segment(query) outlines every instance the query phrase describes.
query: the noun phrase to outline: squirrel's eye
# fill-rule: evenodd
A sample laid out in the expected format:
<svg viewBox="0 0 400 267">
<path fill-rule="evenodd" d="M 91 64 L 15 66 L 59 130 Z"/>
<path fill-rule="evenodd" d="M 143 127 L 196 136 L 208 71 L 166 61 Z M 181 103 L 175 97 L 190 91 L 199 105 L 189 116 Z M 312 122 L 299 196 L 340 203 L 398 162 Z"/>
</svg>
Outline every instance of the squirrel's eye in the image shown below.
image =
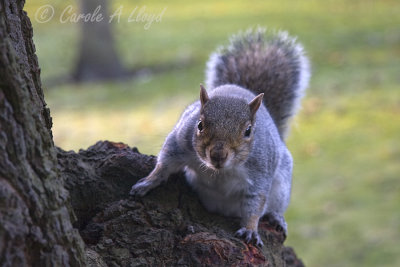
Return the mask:
<svg viewBox="0 0 400 267">
<path fill-rule="evenodd" d="M 199 131 L 201 132 L 203 129 L 203 125 L 201 120 L 200 119 L 197 126 Z"/>
<path fill-rule="evenodd" d="M 251 133 L 251 125 L 249 126 L 248 127 L 245 132 L 245 137 L 249 137 Z"/>
</svg>

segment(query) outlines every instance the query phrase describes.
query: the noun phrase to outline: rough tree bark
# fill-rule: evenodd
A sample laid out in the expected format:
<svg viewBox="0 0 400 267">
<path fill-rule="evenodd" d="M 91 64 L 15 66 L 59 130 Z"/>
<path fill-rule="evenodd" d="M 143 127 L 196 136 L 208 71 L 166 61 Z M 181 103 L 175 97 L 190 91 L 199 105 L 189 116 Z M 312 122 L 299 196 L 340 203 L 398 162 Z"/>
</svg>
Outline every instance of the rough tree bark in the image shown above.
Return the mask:
<svg viewBox="0 0 400 267">
<path fill-rule="evenodd" d="M 187 185 L 182 174 L 172 175 L 168 182 L 152 191 L 144 198 L 136 199 L 128 197 L 131 185 L 154 169 L 155 157 L 140 154 L 136 148 L 132 149 L 121 143 L 106 142 L 100 142 L 86 150 L 80 150 L 79 153 L 68 152 L 58 149 L 58 160 L 59 168 L 66 179 L 66 186 L 71 194 L 72 204 L 78 219 L 75 225 L 79 230 L 87 246 L 88 263 L 92 266 L 303 266 L 292 250 L 283 246 L 285 237 L 263 220 L 258 228 L 266 246 L 261 249 L 250 244 L 246 244 L 240 239 L 232 235 L 239 226 L 239 219 L 224 217 L 207 212 L 202 206 L 194 192 Z"/>
<path fill-rule="evenodd" d="M 40 71 L 32 38 L 32 27 L 29 19 L 23 9 L 24 1 L 0 0 L 0 262 L 2 266 L 66 266 L 70 265 L 79 266 L 85 264 L 84 245 L 78 231 L 72 227 L 70 216 L 65 204 L 67 199 L 68 193 L 64 188 L 62 180 L 57 169 L 57 161 L 51 133 L 51 117 L 44 101 L 40 78 Z"/>
<path fill-rule="evenodd" d="M 88 149 L 77 153 L 64 151 L 54 147 L 51 132 L 51 117 L 44 101 L 40 78 L 40 72 L 32 38 L 32 27 L 26 13 L 22 11 L 23 3 L 10 0 L 0 0 L 0 262 L 1 266 L 205 266 L 213 265 L 224 266 L 303 266 L 292 250 L 283 246 L 284 237 L 265 222 L 260 224 L 260 231 L 266 245 L 263 250 L 247 244 L 232 235 L 238 226 L 237 220 L 208 213 L 200 204 L 196 196 L 185 183 L 181 174 L 174 175 L 167 184 L 156 189 L 143 199 L 133 199 L 128 197 L 129 188 L 140 178 L 149 173 L 154 166 L 155 158 L 143 155 L 121 143 L 100 142 Z"/>
</svg>

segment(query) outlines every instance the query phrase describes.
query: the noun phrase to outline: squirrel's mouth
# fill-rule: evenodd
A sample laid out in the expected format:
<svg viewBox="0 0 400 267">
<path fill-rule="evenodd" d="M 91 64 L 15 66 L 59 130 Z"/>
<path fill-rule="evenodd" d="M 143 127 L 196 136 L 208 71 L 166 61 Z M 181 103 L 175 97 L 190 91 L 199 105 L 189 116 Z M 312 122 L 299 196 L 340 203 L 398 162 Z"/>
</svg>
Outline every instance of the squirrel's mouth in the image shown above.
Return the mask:
<svg viewBox="0 0 400 267">
<path fill-rule="evenodd" d="M 206 156 L 207 166 L 215 170 L 220 170 L 224 168 L 229 167 L 229 163 L 231 162 L 231 154 L 229 150 L 227 148 L 223 147 L 217 147 L 215 146 L 210 148 L 210 147 L 206 149 Z"/>
<path fill-rule="evenodd" d="M 206 160 L 205 164 L 210 170 L 217 171 L 217 172 L 224 169 L 225 168 L 225 164 L 223 163 L 214 163 L 207 161 Z"/>
<path fill-rule="evenodd" d="M 224 167 L 226 162 L 227 157 L 227 153 L 226 155 L 218 156 L 213 155 L 210 157 L 211 163 L 216 169 L 220 169 Z"/>
<path fill-rule="evenodd" d="M 218 162 L 211 162 L 211 164 L 213 168 L 213 169 L 218 170 L 222 169 L 223 167 L 224 169 L 224 162 L 220 162 L 220 161 Z"/>
</svg>

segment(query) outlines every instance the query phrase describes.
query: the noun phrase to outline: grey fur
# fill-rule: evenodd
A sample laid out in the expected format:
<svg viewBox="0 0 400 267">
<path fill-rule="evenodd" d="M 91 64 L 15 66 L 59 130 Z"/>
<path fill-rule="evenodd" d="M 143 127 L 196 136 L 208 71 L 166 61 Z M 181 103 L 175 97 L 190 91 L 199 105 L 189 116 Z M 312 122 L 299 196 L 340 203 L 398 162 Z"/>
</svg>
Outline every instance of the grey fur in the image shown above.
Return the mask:
<svg viewBox="0 0 400 267">
<path fill-rule="evenodd" d="M 263 38 L 259 30 L 235 38 L 231 45 L 224 54 L 214 54 L 208 65 L 208 85 L 213 88 L 208 94 L 203 90 L 201 94 L 202 102 L 197 101 L 187 108 L 172 131 L 167 137 L 158 157 L 156 168 L 146 177 L 133 186 L 131 191 L 131 195 L 144 195 L 169 177 L 169 175 L 180 170 L 185 170 L 188 183 L 192 186 L 207 209 L 229 216 L 241 217 L 241 227 L 237 233 L 249 242 L 253 240 L 257 245 L 263 245 L 257 231 L 259 218 L 266 214 L 271 222 L 286 233 L 287 227 L 283 215 L 289 203 L 291 187 L 292 165 L 292 158 L 281 136 L 286 132 L 288 117 L 292 115 L 306 84 L 301 85 L 299 74 L 309 69 L 302 70 L 299 61 L 307 62 L 297 45 L 288 37 L 283 38 L 281 33 Z M 261 101 L 261 96 L 256 97 L 255 93 L 265 93 L 267 107 L 249 104 Z M 261 59 L 270 63 L 262 64 Z M 242 87 L 247 85 L 252 91 Z M 272 81 L 280 83 L 275 86 Z"/>
<path fill-rule="evenodd" d="M 264 102 L 270 114 L 277 126 L 282 138 L 287 137 L 288 127 L 288 121 L 296 112 L 300 104 L 300 100 L 308 84 L 310 76 L 310 64 L 303 51 L 303 47 L 285 32 L 268 32 L 262 28 L 251 29 L 243 33 L 233 36 L 228 46 L 219 48 L 218 51 L 212 54 L 207 64 L 206 79 L 207 88 L 210 89 L 226 84 L 235 84 L 241 86 L 250 90 L 257 94 L 261 93 L 265 93 Z"/>
</svg>

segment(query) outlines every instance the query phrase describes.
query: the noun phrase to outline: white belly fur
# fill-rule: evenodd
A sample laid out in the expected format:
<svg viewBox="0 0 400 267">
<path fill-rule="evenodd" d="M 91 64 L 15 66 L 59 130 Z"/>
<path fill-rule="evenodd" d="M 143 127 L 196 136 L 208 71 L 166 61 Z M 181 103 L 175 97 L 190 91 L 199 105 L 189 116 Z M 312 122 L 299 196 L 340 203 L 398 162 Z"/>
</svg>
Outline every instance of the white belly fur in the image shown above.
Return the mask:
<svg viewBox="0 0 400 267">
<path fill-rule="evenodd" d="M 244 196 L 242 192 L 246 192 L 251 184 L 251 180 L 249 179 L 244 167 L 238 167 L 228 170 L 221 171 L 217 173 L 210 171 L 195 170 L 186 166 L 185 171 L 187 181 L 197 193 L 199 197 L 206 209 L 212 212 L 216 212 L 228 216 L 234 216 L 241 217 L 241 204 Z"/>
</svg>

